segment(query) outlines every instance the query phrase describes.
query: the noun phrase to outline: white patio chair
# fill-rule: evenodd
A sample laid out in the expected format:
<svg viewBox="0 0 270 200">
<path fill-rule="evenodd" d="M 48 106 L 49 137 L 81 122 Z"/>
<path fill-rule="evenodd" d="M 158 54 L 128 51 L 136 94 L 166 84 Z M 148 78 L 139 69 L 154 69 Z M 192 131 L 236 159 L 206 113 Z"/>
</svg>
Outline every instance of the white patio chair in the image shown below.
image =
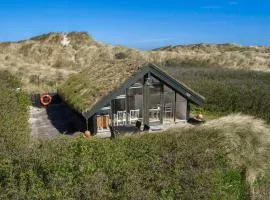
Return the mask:
<svg viewBox="0 0 270 200">
<path fill-rule="evenodd" d="M 160 116 L 160 107 L 155 108 L 149 109 L 150 118 L 151 120 L 158 121 Z"/>
<path fill-rule="evenodd" d="M 173 120 L 173 104 L 171 103 L 166 103 L 164 106 L 164 123 L 171 123 Z"/>
<path fill-rule="evenodd" d="M 127 121 L 126 120 L 126 111 L 117 111 L 116 122 L 117 127 L 119 125 L 126 125 Z"/>
<path fill-rule="evenodd" d="M 129 118 L 129 122 L 130 124 L 135 123 L 137 123 L 135 122 L 139 120 L 139 118 L 140 110 L 138 109 L 134 110 L 130 110 Z"/>
<path fill-rule="evenodd" d="M 172 107 L 172 103 L 166 103 L 164 107 L 164 116 L 167 120 L 167 118 L 172 118 L 172 111 L 173 111 Z"/>
</svg>

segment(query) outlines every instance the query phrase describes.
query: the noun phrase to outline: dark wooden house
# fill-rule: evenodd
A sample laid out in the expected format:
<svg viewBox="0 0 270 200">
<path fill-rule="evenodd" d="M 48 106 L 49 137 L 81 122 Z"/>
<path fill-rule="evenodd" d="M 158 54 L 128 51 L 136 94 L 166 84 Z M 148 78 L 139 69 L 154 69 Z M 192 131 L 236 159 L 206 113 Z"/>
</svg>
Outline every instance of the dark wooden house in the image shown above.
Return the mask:
<svg viewBox="0 0 270 200">
<path fill-rule="evenodd" d="M 74 108 L 82 114 L 86 121 L 86 127 L 94 134 L 101 134 L 108 133 L 113 129 L 126 131 L 135 129 L 146 130 L 159 130 L 166 126 L 171 126 L 177 123 L 184 123 L 188 120 L 190 111 L 190 103 L 202 105 L 206 99 L 172 77 L 156 66 L 152 64 L 139 64 L 128 61 L 115 61 L 111 63 L 97 66 L 100 69 L 90 68 L 88 72 L 85 71 L 73 78 L 67 81 L 59 90 L 62 97 Z"/>
</svg>

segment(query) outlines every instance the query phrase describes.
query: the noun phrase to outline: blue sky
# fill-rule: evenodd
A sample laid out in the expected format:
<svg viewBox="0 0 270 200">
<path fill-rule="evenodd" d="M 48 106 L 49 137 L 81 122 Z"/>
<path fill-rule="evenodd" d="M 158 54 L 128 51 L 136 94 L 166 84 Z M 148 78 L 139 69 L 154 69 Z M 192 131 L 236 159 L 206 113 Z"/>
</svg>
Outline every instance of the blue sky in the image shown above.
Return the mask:
<svg viewBox="0 0 270 200">
<path fill-rule="evenodd" d="M 29 0 L 0 0 L 0 41 L 14 41 L 29 38 L 43 33 L 52 32 L 86 31 L 96 39 L 103 42 L 113 44 L 119 44 L 127 46 L 148 49 L 171 44 L 212 43 L 224 43 L 231 42 L 246 45 L 270 45 L 270 0 L 222 0 L 218 1 L 210 0 L 189 0 L 184 1 L 169 0 L 163 1 L 155 0 L 115 0 L 111 1 L 107 0 L 102 1 L 94 0 Z"/>
</svg>

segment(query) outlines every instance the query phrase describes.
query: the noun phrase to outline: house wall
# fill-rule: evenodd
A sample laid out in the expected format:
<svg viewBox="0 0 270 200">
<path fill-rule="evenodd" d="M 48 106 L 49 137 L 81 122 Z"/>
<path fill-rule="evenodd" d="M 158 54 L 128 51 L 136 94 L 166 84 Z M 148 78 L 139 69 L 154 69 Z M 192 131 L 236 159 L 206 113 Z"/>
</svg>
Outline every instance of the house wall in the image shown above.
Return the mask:
<svg viewBox="0 0 270 200">
<path fill-rule="evenodd" d="M 119 124 L 128 124 L 130 118 L 128 116 L 130 110 L 140 109 L 140 114 L 139 118 L 142 119 L 142 123 L 149 126 L 151 122 L 155 123 L 154 125 L 164 124 L 164 118 L 166 118 L 166 125 L 178 121 L 187 120 L 189 113 L 188 100 L 181 95 L 175 92 L 175 91 L 165 84 L 162 85 L 162 82 L 152 77 L 151 76 L 152 80 L 146 84 L 145 81 L 143 87 L 130 86 L 134 88 L 129 88 L 125 89 L 125 93 L 123 93 L 115 99 L 111 101 L 111 108 L 110 112 L 111 120 L 113 120 L 112 115 L 116 115 L 118 111 L 127 111 L 127 118 L 124 122 Z M 89 127 L 95 127 L 91 128 L 91 132 L 97 133 L 97 120 L 95 116 L 89 120 Z M 158 108 L 160 108 L 160 113 L 156 114 Z M 171 107 L 171 112 L 168 112 L 168 107 Z M 166 115 L 163 113 L 166 108 Z M 144 78 L 147 79 L 149 75 Z M 142 106 L 147 105 L 145 108 Z"/>
<path fill-rule="evenodd" d="M 187 100 L 183 97 L 181 95 L 177 94 L 176 97 L 176 109 L 175 113 L 176 111 L 175 115 L 176 121 L 179 120 L 186 120 L 187 118 Z"/>
</svg>

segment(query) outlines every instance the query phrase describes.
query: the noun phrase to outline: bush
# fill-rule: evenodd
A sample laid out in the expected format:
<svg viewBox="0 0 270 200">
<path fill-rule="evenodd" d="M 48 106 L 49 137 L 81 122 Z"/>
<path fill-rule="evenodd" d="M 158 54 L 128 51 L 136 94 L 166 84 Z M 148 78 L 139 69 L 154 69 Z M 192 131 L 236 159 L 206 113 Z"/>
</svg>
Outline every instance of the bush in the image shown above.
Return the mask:
<svg viewBox="0 0 270 200">
<path fill-rule="evenodd" d="M 0 161 L 0 183 L 1 187 L 0 194 L 2 199 L 89 199 L 240 199 L 248 199 L 250 194 L 246 171 L 250 168 L 257 170 L 268 163 L 269 156 L 265 149 L 269 147 L 269 130 L 263 122 L 244 116 L 230 116 L 217 121 L 211 122 L 199 127 L 170 130 L 162 134 L 146 134 L 129 137 L 120 137 L 115 140 L 105 140 L 94 138 L 90 141 L 83 138 L 72 139 L 65 137 L 60 137 L 53 140 L 44 140 L 32 144 L 24 154 Z M 253 129 L 259 125 L 261 129 Z M 266 185 L 259 183 L 261 188 Z"/>
<path fill-rule="evenodd" d="M 28 115 L 28 106 L 29 104 L 27 95 L 20 91 L 15 90 L 20 87 L 20 82 L 15 78 L 6 72 L 0 72 L 0 122 L 0 149 L 1 154 L 5 154 L 8 149 L 12 150 L 12 152 L 16 153 L 20 147 L 25 145 L 29 138 Z"/>
<path fill-rule="evenodd" d="M 157 135 L 145 135 L 137 137 L 125 137 L 113 141 L 107 140 L 95 139 L 88 141 L 83 138 L 72 140 L 63 137 L 53 141 L 42 141 L 25 155 L 17 159 L 16 165 L 10 161 L 5 161 L 0 168 L 2 175 L 1 183 L 2 187 L 2 198 L 10 199 L 20 197 L 24 199 L 139 199 L 219 199 L 243 199 L 247 190 L 242 181 L 241 170 L 230 168 L 224 153 L 224 148 L 213 141 L 216 136 L 215 131 L 206 131 L 194 130 L 194 132 L 174 132 Z M 211 146 L 208 151 L 204 148 Z M 191 144 L 196 144 L 193 149 Z M 199 138 L 198 135 L 205 135 Z"/>
<path fill-rule="evenodd" d="M 116 59 L 124 59 L 128 57 L 124 52 L 118 52 L 120 53 L 116 53 L 115 56 Z"/>
</svg>

